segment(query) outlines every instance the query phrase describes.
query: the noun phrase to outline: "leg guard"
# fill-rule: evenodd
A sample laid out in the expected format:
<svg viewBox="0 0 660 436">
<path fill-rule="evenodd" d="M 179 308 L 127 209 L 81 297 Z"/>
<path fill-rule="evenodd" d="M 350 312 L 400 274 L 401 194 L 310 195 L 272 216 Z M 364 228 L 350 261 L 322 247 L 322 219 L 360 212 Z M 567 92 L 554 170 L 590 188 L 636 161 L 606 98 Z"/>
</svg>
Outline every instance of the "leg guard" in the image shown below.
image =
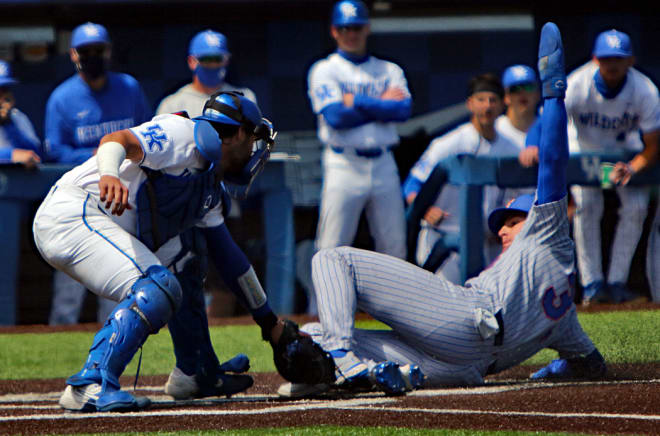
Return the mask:
<svg viewBox="0 0 660 436">
<path fill-rule="evenodd" d="M 138 349 L 144 342 L 149 334 L 155 333 L 166 324 L 171 315 L 177 310 L 181 300 L 181 288 L 175 277 L 164 266 L 154 265 L 147 270 L 146 276 L 136 281 L 128 295 L 116 307 L 102 328 L 96 335 L 87 360 L 82 370 L 67 379 L 67 385 L 80 386 L 96 383 L 102 386 L 99 401 L 103 395 L 120 389 L 118 379 Z"/>
</svg>

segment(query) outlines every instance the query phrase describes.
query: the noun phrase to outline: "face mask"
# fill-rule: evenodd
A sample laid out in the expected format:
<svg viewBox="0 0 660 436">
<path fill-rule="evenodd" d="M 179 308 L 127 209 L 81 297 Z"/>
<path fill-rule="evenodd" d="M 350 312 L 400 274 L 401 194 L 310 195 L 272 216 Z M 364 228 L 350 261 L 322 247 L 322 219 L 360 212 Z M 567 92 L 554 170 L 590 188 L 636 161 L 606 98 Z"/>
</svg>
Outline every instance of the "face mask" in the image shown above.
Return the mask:
<svg viewBox="0 0 660 436">
<path fill-rule="evenodd" d="M 94 56 L 90 56 L 80 57 L 79 62 L 76 66 L 77 66 L 78 71 L 82 72 L 88 79 L 93 80 L 103 76 L 107 69 L 107 62 L 105 57 L 93 55 Z"/>
<path fill-rule="evenodd" d="M 214 88 L 219 87 L 223 83 L 226 72 L 226 67 L 210 68 L 205 68 L 200 65 L 198 65 L 194 71 L 200 82 L 205 86 L 209 88 Z"/>
</svg>

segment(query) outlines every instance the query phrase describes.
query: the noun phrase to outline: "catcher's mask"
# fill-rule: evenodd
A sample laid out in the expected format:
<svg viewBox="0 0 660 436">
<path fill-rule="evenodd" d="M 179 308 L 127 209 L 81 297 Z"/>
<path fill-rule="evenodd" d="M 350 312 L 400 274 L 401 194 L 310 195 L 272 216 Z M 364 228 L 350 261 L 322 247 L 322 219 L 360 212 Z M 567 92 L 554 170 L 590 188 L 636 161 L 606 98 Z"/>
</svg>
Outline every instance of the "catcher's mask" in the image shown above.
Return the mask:
<svg viewBox="0 0 660 436">
<path fill-rule="evenodd" d="M 219 92 L 211 96 L 205 104 L 202 115 L 193 119 L 198 122 L 207 121 L 215 129 L 220 137 L 234 133 L 238 128 L 243 127 L 245 131 L 252 134 L 256 137 L 250 159 L 240 173 L 235 175 L 225 174 L 225 185 L 230 195 L 236 198 L 244 198 L 247 194 L 252 183 L 256 177 L 263 169 L 274 147 L 276 134 L 272 124 L 268 119 L 262 117 L 261 111 L 255 103 L 244 97 L 241 92 Z M 204 156 L 209 155 L 218 156 L 222 153 L 205 153 L 204 146 L 200 147 L 200 142 L 196 142 L 199 150 Z"/>
</svg>

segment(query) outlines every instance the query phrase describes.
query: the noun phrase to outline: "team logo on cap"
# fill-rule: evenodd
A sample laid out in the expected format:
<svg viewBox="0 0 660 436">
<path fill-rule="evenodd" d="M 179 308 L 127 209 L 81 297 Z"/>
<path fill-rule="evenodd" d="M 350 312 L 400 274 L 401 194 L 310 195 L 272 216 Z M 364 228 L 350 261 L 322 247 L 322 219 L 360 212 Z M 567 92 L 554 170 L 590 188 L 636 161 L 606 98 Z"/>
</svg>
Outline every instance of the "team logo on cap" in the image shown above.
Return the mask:
<svg viewBox="0 0 660 436">
<path fill-rule="evenodd" d="M 86 36 L 91 37 L 93 37 L 100 36 L 100 32 L 98 27 L 91 23 L 84 25 L 82 29 Z"/>
<path fill-rule="evenodd" d="M 516 66 L 511 68 L 511 70 L 516 79 L 523 79 L 527 77 L 528 73 L 527 69 L 522 66 Z"/>
<path fill-rule="evenodd" d="M 349 3 L 344 3 L 340 5 L 340 10 L 343 16 L 347 18 L 357 17 L 357 9 L 353 4 Z"/>
<path fill-rule="evenodd" d="M 219 47 L 220 45 L 220 41 L 219 37 L 215 34 L 209 32 L 204 35 L 204 38 L 207 45 L 212 46 Z"/>
<path fill-rule="evenodd" d="M 0 77 L 6 76 L 9 74 L 9 70 L 7 66 L 4 64 L 0 63 Z"/>
<path fill-rule="evenodd" d="M 621 49 L 622 43 L 622 42 L 618 35 L 606 35 L 606 42 L 609 47 L 614 48 Z"/>
</svg>

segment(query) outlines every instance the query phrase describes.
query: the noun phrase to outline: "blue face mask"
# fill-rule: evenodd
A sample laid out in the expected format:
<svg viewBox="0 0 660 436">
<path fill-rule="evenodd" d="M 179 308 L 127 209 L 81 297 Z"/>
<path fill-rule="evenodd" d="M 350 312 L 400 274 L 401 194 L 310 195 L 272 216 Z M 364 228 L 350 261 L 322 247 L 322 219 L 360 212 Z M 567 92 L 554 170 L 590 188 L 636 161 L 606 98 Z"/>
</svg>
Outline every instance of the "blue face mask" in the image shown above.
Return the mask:
<svg viewBox="0 0 660 436">
<path fill-rule="evenodd" d="M 210 88 L 214 88 L 218 87 L 223 83 L 226 73 L 226 67 L 209 68 L 205 68 L 200 65 L 198 65 L 195 69 L 194 73 L 198 78 L 201 83 L 205 86 Z"/>
</svg>

